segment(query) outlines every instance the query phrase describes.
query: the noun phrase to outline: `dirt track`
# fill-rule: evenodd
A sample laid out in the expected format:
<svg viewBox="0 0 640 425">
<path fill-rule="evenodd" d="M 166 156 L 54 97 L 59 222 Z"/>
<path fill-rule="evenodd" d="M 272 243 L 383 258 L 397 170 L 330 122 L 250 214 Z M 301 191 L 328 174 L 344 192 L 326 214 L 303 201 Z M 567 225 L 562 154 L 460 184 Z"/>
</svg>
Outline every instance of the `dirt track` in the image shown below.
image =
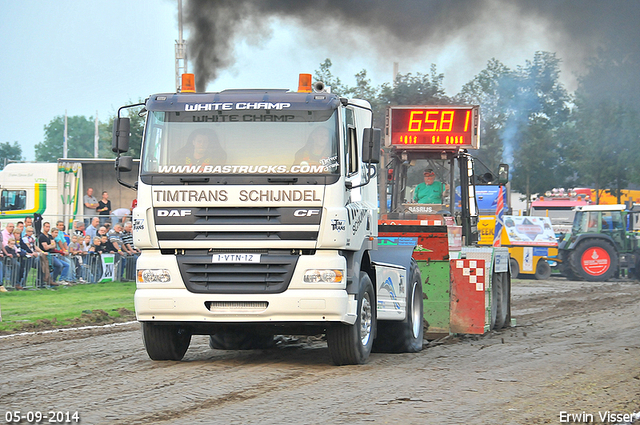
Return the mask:
<svg viewBox="0 0 640 425">
<path fill-rule="evenodd" d="M 570 282 L 558 277 L 547 281 L 514 280 L 512 314 L 518 326 L 480 337 L 450 338 L 429 344 L 420 354 L 373 354 L 365 366 L 332 367 L 326 343 L 317 341 L 289 344 L 271 350 L 240 352 L 210 351 L 207 337 L 195 336 L 183 362 L 152 362 L 143 349 L 138 323 L 111 328 L 0 338 L 1 371 L 0 380 L 0 421 L 7 410 L 34 411 L 78 411 L 82 424 L 282 424 L 343 424 L 364 423 L 395 424 L 561 424 L 560 412 L 593 414 L 594 423 L 602 423 L 598 413 L 640 413 L 640 283 L 627 281 L 600 283 Z"/>
</svg>

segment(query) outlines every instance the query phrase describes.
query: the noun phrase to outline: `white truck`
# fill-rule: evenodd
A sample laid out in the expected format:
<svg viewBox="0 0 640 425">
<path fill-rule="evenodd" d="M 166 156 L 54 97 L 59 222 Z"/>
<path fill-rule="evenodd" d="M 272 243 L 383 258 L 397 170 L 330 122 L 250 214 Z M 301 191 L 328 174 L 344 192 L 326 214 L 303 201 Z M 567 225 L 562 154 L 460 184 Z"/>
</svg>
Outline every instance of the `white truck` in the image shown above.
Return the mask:
<svg viewBox="0 0 640 425">
<path fill-rule="evenodd" d="M 182 360 L 193 334 L 209 335 L 212 349 L 246 349 L 272 346 L 277 334 L 325 334 L 333 362 L 338 365 L 365 363 L 379 331 L 377 321 L 389 322 L 377 344 L 379 350 L 413 352 L 423 349 L 421 277 L 412 256 L 413 246 L 379 247 L 377 239 L 378 204 L 376 167 L 380 157 L 380 130 L 372 128 L 372 110 L 367 101 L 343 98 L 322 90 L 321 83 L 312 89 L 309 74 L 298 92 L 283 90 L 227 90 L 216 93 L 165 93 L 150 96 L 145 102 L 146 120 L 138 182 L 122 184 L 137 188 L 138 206 L 133 210 L 134 243 L 142 252 L 137 264 L 136 316 L 142 325 L 144 345 L 151 360 Z M 118 115 L 114 125 L 113 151 L 119 154 L 115 167 L 120 171 L 129 171 L 132 157 L 119 155 L 128 150 L 129 120 Z"/>
<path fill-rule="evenodd" d="M 107 190 L 113 209 L 121 207 L 129 208 L 135 196 L 134 192 L 119 185 L 113 175 L 113 160 L 78 158 L 76 159 L 59 159 L 57 163 L 27 162 L 8 163 L 0 173 L 0 224 L 3 228 L 8 222 L 24 221 L 25 217 L 40 214 L 43 220 L 54 224 L 58 220 L 63 220 L 69 227 L 75 219 L 84 219 L 83 197 L 88 187 L 94 188 L 94 196 L 99 199 L 102 191 Z M 137 171 L 138 161 L 131 164 Z"/>
<path fill-rule="evenodd" d="M 143 251 L 137 262 L 136 311 L 148 355 L 155 360 L 182 360 L 193 334 L 209 335 L 212 349 L 247 349 L 273 346 L 275 335 L 325 334 L 332 359 L 336 365 L 365 363 L 372 349 L 388 352 L 416 352 L 422 349 L 425 328 L 431 334 L 480 333 L 510 325 L 510 291 L 509 256 L 507 248 L 473 247 L 477 239 L 473 160 L 466 150 L 478 147 L 478 107 L 398 107 L 390 109 L 388 145 L 392 169 L 382 173 L 384 183 L 378 187 L 378 167 L 381 155 L 381 131 L 372 127 L 372 109 L 367 101 L 339 97 L 324 90 L 322 83 L 312 84 L 307 73 L 299 90 L 227 90 L 217 93 L 165 93 L 150 96 L 144 105 L 147 114 L 138 182 L 122 184 L 138 189 L 138 203 L 133 212 L 135 246 Z M 432 204 L 411 203 L 408 184 L 419 178 L 408 170 L 417 165 L 420 179 L 434 168 L 443 179 L 441 187 L 461 187 L 461 210 L 455 209 L 449 193 Z M 115 119 L 113 144 L 118 172 L 131 170 L 131 157 L 119 155 L 128 151 L 129 119 L 119 116 Z M 390 196 L 390 211 L 378 202 L 378 189 L 382 200 Z M 393 177 L 387 192 L 386 175 Z"/>
</svg>

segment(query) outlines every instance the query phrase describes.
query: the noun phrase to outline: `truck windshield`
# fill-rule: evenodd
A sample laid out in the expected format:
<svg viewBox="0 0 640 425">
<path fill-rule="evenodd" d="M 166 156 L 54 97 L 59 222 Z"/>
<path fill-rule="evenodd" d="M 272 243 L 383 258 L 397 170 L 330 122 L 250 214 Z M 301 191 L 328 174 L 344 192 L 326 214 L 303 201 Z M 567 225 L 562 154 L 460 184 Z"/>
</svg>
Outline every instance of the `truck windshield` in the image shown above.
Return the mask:
<svg viewBox="0 0 640 425">
<path fill-rule="evenodd" d="M 239 113 L 235 111 L 181 112 L 151 111 L 147 120 L 142 157 L 141 174 L 339 174 L 337 116 L 336 110 L 316 111 L 256 111 Z"/>
</svg>

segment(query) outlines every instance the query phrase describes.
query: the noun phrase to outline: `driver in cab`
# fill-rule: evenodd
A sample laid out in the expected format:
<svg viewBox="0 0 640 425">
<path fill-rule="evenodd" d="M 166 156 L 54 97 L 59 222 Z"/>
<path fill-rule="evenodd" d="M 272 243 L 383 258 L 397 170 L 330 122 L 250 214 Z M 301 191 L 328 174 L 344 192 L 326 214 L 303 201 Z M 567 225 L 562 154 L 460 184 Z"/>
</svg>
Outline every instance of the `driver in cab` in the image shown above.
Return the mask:
<svg viewBox="0 0 640 425">
<path fill-rule="evenodd" d="M 447 189 L 447 185 L 435 180 L 435 174 L 432 168 L 428 168 L 423 171 L 424 181 L 417 185 L 414 191 L 413 201 L 422 204 L 442 204 L 443 199 L 442 198 L 444 193 Z"/>
<path fill-rule="evenodd" d="M 328 129 L 323 127 L 319 127 L 312 132 L 305 146 L 302 147 L 295 155 L 295 163 L 308 165 L 311 164 L 322 164 L 331 156 L 331 147 L 330 143 L 331 139 L 331 135 Z"/>
<path fill-rule="evenodd" d="M 187 165 L 201 165 L 224 164 L 227 158 L 226 152 L 221 147 L 216 135 L 212 130 L 206 129 L 199 129 L 192 132 L 189 137 L 185 146 L 176 153 L 176 157 L 177 161 Z"/>
</svg>

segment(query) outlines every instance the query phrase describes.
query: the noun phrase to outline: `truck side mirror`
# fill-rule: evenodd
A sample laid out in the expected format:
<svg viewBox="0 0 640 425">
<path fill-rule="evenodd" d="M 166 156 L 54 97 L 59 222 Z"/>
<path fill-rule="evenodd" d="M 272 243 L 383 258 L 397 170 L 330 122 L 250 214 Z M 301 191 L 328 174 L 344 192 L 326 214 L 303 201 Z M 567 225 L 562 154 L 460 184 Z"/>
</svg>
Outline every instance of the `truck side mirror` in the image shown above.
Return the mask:
<svg viewBox="0 0 640 425">
<path fill-rule="evenodd" d="M 509 165 L 507 164 L 500 164 L 498 170 L 498 183 L 501 185 L 508 183 L 509 179 Z"/>
<path fill-rule="evenodd" d="M 362 161 L 366 163 L 379 163 L 381 154 L 380 152 L 381 148 L 381 130 L 377 128 L 365 128 L 363 134 Z"/>
<path fill-rule="evenodd" d="M 128 172 L 132 171 L 133 167 L 133 160 L 132 156 L 121 156 L 115 159 L 115 168 L 120 172 Z"/>
<path fill-rule="evenodd" d="M 112 146 L 112 152 L 118 153 L 127 152 L 129 148 L 130 123 L 130 119 L 126 117 L 117 117 L 114 121 L 113 135 Z"/>
</svg>

